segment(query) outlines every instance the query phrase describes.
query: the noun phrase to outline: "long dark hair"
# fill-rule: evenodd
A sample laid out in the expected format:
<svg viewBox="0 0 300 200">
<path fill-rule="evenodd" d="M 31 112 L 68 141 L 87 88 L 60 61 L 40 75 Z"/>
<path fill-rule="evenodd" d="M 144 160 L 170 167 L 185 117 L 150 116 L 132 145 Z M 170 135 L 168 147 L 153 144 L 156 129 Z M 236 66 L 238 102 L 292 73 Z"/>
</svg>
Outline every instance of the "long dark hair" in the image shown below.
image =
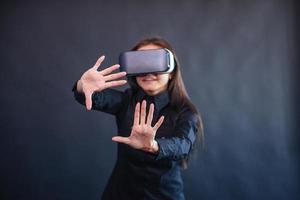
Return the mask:
<svg viewBox="0 0 300 200">
<path fill-rule="evenodd" d="M 175 67 L 172 78 L 168 84 L 168 91 L 170 95 L 170 103 L 176 110 L 180 111 L 183 106 L 188 106 L 197 117 L 197 131 L 198 135 L 197 140 L 202 147 L 203 145 L 204 137 L 203 126 L 200 114 L 197 109 L 191 101 L 188 95 L 182 78 L 181 71 L 181 67 L 175 52 L 171 45 L 164 39 L 160 37 L 151 37 L 143 39 L 136 44 L 131 50 L 133 51 L 137 50 L 142 47 L 151 44 L 156 45 L 160 47 L 169 49 L 174 55 L 175 63 Z M 128 81 L 132 88 L 135 89 L 139 88 L 139 87 L 136 81 L 136 77 L 130 77 Z M 182 167 L 185 168 L 187 167 L 187 159 L 182 160 Z"/>
</svg>

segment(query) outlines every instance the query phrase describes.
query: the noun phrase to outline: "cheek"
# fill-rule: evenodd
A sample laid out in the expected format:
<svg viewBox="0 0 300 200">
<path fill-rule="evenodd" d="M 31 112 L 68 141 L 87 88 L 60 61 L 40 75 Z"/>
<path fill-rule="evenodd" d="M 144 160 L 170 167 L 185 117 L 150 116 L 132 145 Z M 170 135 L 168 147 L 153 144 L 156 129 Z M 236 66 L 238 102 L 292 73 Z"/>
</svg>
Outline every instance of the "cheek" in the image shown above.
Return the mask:
<svg viewBox="0 0 300 200">
<path fill-rule="evenodd" d="M 159 82 L 164 85 L 168 84 L 169 78 L 169 74 L 163 74 L 159 76 Z"/>
</svg>

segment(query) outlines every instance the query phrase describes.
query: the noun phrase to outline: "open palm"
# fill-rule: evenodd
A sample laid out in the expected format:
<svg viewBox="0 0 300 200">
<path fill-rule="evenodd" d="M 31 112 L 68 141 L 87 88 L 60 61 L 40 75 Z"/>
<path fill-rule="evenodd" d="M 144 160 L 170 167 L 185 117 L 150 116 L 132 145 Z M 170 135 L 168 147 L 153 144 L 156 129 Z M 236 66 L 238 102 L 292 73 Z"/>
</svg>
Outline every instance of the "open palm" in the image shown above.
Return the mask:
<svg viewBox="0 0 300 200">
<path fill-rule="evenodd" d="M 105 69 L 101 71 L 97 71 L 98 67 L 100 66 L 103 61 L 105 57 L 101 56 L 97 61 L 94 66 L 85 72 L 80 79 L 77 86 L 78 90 L 84 93 L 85 94 L 86 104 L 87 109 L 90 110 L 92 106 L 92 94 L 97 91 L 99 92 L 107 88 L 124 85 L 126 82 L 126 80 L 114 80 L 123 77 L 126 75 L 126 72 L 121 72 L 113 74 L 111 74 L 112 72 L 120 67 L 118 64 L 112 66 Z"/>
<path fill-rule="evenodd" d="M 161 116 L 156 124 L 152 127 L 151 125 L 153 117 L 154 108 L 154 104 L 150 104 L 149 112 L 146 121 L 146 102 L 145 99 L 142 103 L 141 108 L 140 107 L 140 103 L 137 103 L 135 109 L 134 118 L 134 122 L 131 133 L 129 137 L 125 137 L 117 136 L 113 137 L 112 140 L 118 142 L 126 144 L 136 149 L 140 149 L 146 151 L 152 152 L 156 152 L 158 149 L 157 143 L 155 140 L 155 136 L 158 129 L 160 127 L 164 120 L 164 116 Z"/>
</svg>

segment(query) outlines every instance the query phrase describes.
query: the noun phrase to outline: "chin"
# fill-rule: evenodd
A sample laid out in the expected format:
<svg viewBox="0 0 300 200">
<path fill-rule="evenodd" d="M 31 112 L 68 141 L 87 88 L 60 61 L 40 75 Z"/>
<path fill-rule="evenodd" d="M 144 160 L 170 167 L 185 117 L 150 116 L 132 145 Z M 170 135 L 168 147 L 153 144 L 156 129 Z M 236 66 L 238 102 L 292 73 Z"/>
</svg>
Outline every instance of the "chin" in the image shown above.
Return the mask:
<svg viewBox="0 0 300 200">
<path fill-rule="evenodd" d="M 141 88 L 145 91 L 151 91 L 151 92 L 156 90 L 156 88 L 150 87 L 143 87 Z"/>
<path fill-rule="evenodd" d="M 145 91 L 150 91 L 151 92 L 156 90 L 156 88 L 155 87 L 147 86 L 140 87 L 142 86 L 139 87 Z"/>
</svg>

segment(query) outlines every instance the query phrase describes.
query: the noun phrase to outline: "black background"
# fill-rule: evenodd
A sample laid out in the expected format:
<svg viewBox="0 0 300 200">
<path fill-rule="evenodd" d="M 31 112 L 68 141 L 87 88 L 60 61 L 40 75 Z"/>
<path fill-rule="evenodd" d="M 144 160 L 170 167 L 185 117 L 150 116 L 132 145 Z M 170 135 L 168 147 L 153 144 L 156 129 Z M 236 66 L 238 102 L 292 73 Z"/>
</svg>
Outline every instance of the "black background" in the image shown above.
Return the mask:
<svg viewBox="0 0 300 200">
<path fill-rule="evenodd" d="M 298 63 L 299 43 L 299 6 L 293 1 L 210 0 L 186 1 L 181 0 L 127 1 L 49 1 L 10 1 L 1 3 L 1 60 L 0 83 L 1 87 L 0 114 L 1 145 L 0 150 L 1 199 L 99 199 L 114 165 L 116 154 L 116 145 L 111 141 L 111 137 L 117 134 L 113 116 L 98 112 L 88 112 L 74 100 L 71 90 L 72 86 L 85 70 L 92 66 L 100 55 L 105 54 L 106 58 L 102 69 L 118 62 L 118 56 L 121 51 L 128 50 L 140 39 L 147 36 L 159 35 L 167 39 L 174 47 L 182 65 L 184 81 L 191 98 L 203 116 L 205 131 L 205 150 L 193 157 L 187 170 L 183 171 L 186 197 L 193 200 L 204 199 L 299 199 L 299 125 L 297 120 L 299 116 Z"/>
</svg>

